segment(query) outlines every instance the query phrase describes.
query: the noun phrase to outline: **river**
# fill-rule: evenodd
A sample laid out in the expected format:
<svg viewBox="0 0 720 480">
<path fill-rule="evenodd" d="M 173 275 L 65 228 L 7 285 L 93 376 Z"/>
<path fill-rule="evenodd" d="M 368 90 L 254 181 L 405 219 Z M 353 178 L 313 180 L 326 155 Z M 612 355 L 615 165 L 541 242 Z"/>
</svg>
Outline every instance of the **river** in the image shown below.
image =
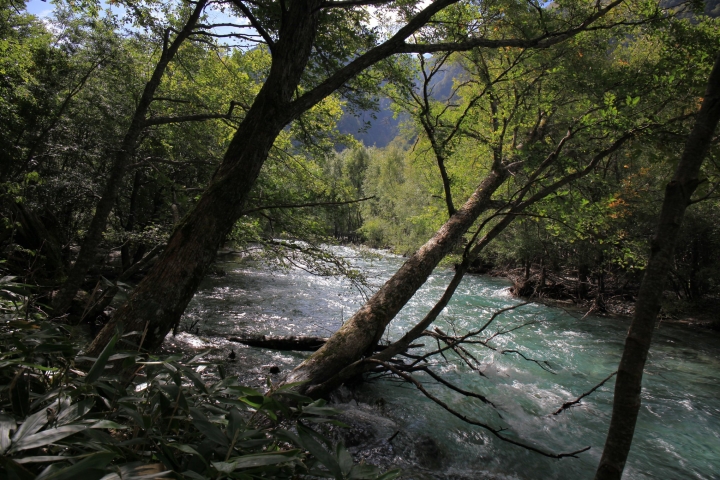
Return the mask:
<svg viewBox="0 0 720 480">
<path fill-rule="evenodd" d="M 491 344 L 499 349 L 516 350 L 529 358 L 547 362 L 547 370 L 514 354 L 501 354 L 479 346 L 472 351 L 482 363 L 482 376 L 466 367 L 456 358 L 441 359 L 432 369 L 460 387 L 483 394 L 497 405 L 497 409 L 444 388 L 423 374 L 417 374 L 428 390 L 467 416 L 501 428 L 513 438 L 556 453 L 592 447 L 577 458 L 549 459 L 499 440 L 482 429 L 466 424 L 434 404 L 408 385 L 387 378 L 364 384 L 354 391 L 355 401 L 343 406 L 355 418 L 365 419 L 372 433 L 350 452 L 384 466 L 399 465 L 405 469 L 404 478 L 591 479 L 601 454 L 611 409 L 613 379 L 578 405 L 554 417 L 551 412 L 590 389 L 617 368 L 628 320 L 588 316 L 533 303 L 500 315 L 488 332 L 505 331 L 528 322 L 532 324 L 492 339 Z M 196 322 L 197 334 L 182 333 L 167 342 L 195 348 L 215 347 L 219 359 L 234 350 L 238 358 L 230 363 L 247 384 L 261 384 L 268 376 L 277 382 L 307 354 L 251 348 L 223 340 L 226 335 L 249 333 L 284 335 L 330 335 L 363 303 L 363 295 L 345 279 L 314 276 L 300 269 L 276 270 L 230 257 L 218 263 L 227 275 L 207 278 L 185 314 L 183 324 Z M 656 333 L 644 377 L 643 403 L 624 479 L 720 479 L 720 343 L 718 334 L 662 323 Z M 507 293 L 507 281 L 483 276 L 467 276 L 436 325 L 447 331 L 461 332 L 482 325 L 495 310 L 521 303 Z M 389 327 L 388 338 L 392 340 L 422 317 L 438 298 L 453 275 L 449 269 L 438 269 Z M 399 267 L 404 259 L 387 253 L 331 247 L 365 272 L 373 285 L 378 286 Z M 280 366 L 280 374 L 269 375 L 270 366 Z M 435 345 L 425 338 L 428 348 Z"/>
</svg>

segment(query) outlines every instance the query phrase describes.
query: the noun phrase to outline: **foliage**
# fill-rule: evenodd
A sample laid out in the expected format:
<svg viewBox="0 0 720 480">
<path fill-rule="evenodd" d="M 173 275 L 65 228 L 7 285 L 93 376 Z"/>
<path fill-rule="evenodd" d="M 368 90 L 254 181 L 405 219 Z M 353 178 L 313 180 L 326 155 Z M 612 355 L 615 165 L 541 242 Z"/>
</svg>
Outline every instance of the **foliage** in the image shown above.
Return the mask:
<svg viewBox="0 0 720 480">
<path fill-rule="evenodd" d="M 47 321 L 37 315 L 28 318 L 18 317 L 18 311 L 6 304 L 1 326 L 0 355 L 0 449 L 3 478 L 32 479 L 70 478 L 80 473 L 89 478 L 154 478 L 167 477 L 197 479 L 208 478 L 288 478 L 389 479 L 397 477 L 397 470 L 382 475 L 375 467 L 355 463 L 342 444 L 334 445 L 317 429 L 329 424 L 343 425 L 333 418 L 336 413 L 321 400 L 315 401 L 292 392 L 293 385 L 277 386 L 269 382 L 267 393 L 239 385 L 234 377 L 226 377 L 224 366 L 203 361 L 207 351 L 184 362 L 180 356 L 157 357 L 137 354 L 137 349 L 127 350 L 127 336 L 119 333 L 97 359 L 83 357 L 78 348 L 82 335 L 75 329 Z M 3 293 L 10 283 L 3 278 Z"/>
<path fill-rule="evenodd" d="M 647 248 L 662 193 L 689 126 L 688 114 L 695 108 L 718 45 L 717 20 L 665 18 L 655 22 L 601 33 L 583 34 L 552 50 L 539 52 L 510 49 L 407 59 L 385 66 L 394 81 L 386 87 L 398 111 L 409 115 L 404 134 L 413 140 L 413 148 L 397 157 L 392 167 L 370 167 L 365 182 L 381 199 L 373 202 L 360 230 L 374 245 L 391 246 L 402 252 L 412 251 L 434 232 L 446 209 L 439 167 L 445 169 L 456 208 L 476 185 L 492 158 L 511 158 L 533 168 L 553 151 L 564 136 L 571 134 L 549 173 L 537 181 L 533 193 L 556 178 L 581 169 L 592 156 L 632 129 L 639 132 L 618 151 L 605 159 L 595 173 L 558 191 L 520 215 L 485 252 L 486 259 L 502 265 L 531 262 L 557 269 L 587 269 L 596 276 L 611 270 L 621 275 L 622 283 L 636 285 L 647 258 Z M 695 217 L 691 212 L 685 231 L 687 248 L 679 248 L 673 286 L 680 297 L 691 298 L 718 292 L 709 289 L 717 267 L 711 258 L 710 224 L 717 214 L 715 201 L 711 198 L 694 207 L 703 211 Z M 499 199 L 510 202 L 527 177 L 526 168 L 517 173 Z M 705 169 L 704 195 L 712 197 L 717 180 L 716 166 L 709 162 Z M 408 164 L 419 173 L 408 179 Z M 435 224 L 417 220 L 423 218 L 433 219 Z M 390 154 L 390 148 L 374 157 Z M 701 73 L 689 65 L 700 65 Z M 696 284 L 694 296 L 689 285 Z"/>
</svg>

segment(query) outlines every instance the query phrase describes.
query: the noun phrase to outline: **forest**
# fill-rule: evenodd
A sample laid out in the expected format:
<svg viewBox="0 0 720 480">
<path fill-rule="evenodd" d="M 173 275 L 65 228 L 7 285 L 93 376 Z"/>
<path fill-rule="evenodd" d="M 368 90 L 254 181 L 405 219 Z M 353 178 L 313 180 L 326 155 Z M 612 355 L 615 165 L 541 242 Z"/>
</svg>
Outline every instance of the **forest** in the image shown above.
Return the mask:
<svg viewBox="0 0 720 480">
<path fill-rule="evenodd" d="M 641 469 L 646 429 L 669 426 L 671 414 L 648 420 L 657 364 L 693 348 L 665 349 L 666 326 L 696 346 L 703 375 L 717 375 L 720 289 L 720 1 L 644 0 L 163 0 L 0 0 L 0 479 L 66 479 L 78 474 L 104 480 L 144 478 L 290 478 L 380 479 L 403 478 L 528 478 L 538 458 L 550 465 L 583 459 L 581 470 L 546 470 L 547 478 L 709 478 L 720 469 L 718 454 L 700 452 L 702 466 L 680 462 L 677 471 Z M 562 369 L 547 359 L 573 355 L 498 342 L 521 335 L 531 344 L 579 328 L 597 328 L 597 344 L 612 336 L 613 353 L 597 353 L 610 370 L 575 385 L 553 414 L 568 417 L 592 401 L 600 402 L 599 441 L 576 437 L 570 444 L 537 441 L 523 426 L 541 414 L 525 405 L 521 419 L 499 401 L 488 366 L 511 357 L 539 379 Z M 406 462 L 361 456 L 362 435 L 348 434 L 338 397 L 380 389 L 374 416 L 390 396 L 396 383 L 485 439 L 475 450 L 511 451 L 526 472 L 506 463 L 454 475 L 422 458 L 436 456 L 437 440 L 404 440 L 400 426 L 383 445 L 409 441 L 415 449 Z M 309 316 L 328 318 L 342 312 L 324 332 L 298 327 L 304 314 L 281 314 L 270 329 L 259 309 L 241 339 L 236 328 L 209 327 L 213 284 L 226 311 L 251 305 L 253 294 L 266 297 L 264 308 L 290 307 L 298 296 L 316 297 Z M 232 282 L 259 281 L 266 274 L 338 282 L 308 294 L 297 285 L 272 298 L 269 283 L 255 292 Z M 260 382 L 248 381 L 257 371 L 244 344 L 293 354 L 282 374 L 275 363 Z M 473 288 L 497 283 L 509 294 L 501 303 L 487 303 L 468 322 L 457 320 L 459 305 L 478 301 Z M 331 285 L 348 285 L 356 296 L 337 307 L 317 302 L 345 295 Z M 568 328 L 535 317 L 575 314 Z M 190 337 L 209 348 L 180 347 L 175 339 Z M 717 440 L 720 424 L 708 419 L 709 436 Z M 666 370 L 680 380 L 692 367 Z M 702 395 L 718 398 L 709 379 Z"/>
</svg>

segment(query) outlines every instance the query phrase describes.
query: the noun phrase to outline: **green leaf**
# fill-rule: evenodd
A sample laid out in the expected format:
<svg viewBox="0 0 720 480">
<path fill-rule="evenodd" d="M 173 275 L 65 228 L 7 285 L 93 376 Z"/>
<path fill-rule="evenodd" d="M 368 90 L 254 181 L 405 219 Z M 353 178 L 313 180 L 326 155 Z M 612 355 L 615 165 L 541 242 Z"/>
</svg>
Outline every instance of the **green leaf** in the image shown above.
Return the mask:
<svg viewBox="0 0 720 480">
<path fill-rule="evenodd" d="M 376 479 L 380 473 L 380 470 L 376 467 L 369 465 L 355 465 L 351 470 L 348 478 L 352 480 L 363 480 Z"/>
<path fill-rule="evenodd" d="M 221 430 L 212 424 L 210 422 L 204 414 L 198 409 L 193 407 L 189 409 L 190 413 L 193 418 L 193 424 L 198 430 L 201 433 L 209 440 L 223 446 L 228 446 L 229 440 L 225 434 L 223 434 Z"/>
<path fill-rule="evenodd" d="M 116 429 L 116 430 L 129 428 L 128 426 L 117 423 L 112 421 L 106 420 L 101 420 L 91 425 L 89 428 L 94 429 Z"/>
<path fill-rule="evenodd" d="M 287 398 L 301 404 L 305 404 L 310 402 L 311 398 L 293 391 L 285 391 L 283 392 L 275 392 L 273 396 L 275 397 L 279 396 Z"/>
<path fill-rule="evenodd" d="M 116 332 L 99 356 L 84 380 L 87 385 L 99 379 L 103 372 L 106 364 L 109 358 L 112 354 L 116 343 L 119 337 L 119 333 L 117 330 Z"/>
<path fill-rule="evenodd" d="M 134 462 L 129 464 L 123 465 L 118 468 L 120 474 L 119 477 L 123 480 L 141 480 L 139 479 L 151 480 L 157 478 L 164 477 L 169 471 L 165 470 L 165 466 L 159 463 L 149 464 L 138 462 Z"/>
<path fill-rule="evenodd" d="M 16 429 L 17 425 L 14 419 L 8 416 L 4 415 L 0 415 L 0 455 L 3 455 L 11 445 L 10 435 L 12 431 Z"/>
<path fill-rule="evenodd" d="M 302 442 L 298 436 L 295 433 L 285 429 L 277 429 L 276 432 L 276 436 L 281 439 L 283 439 L 289 443 L 298 446 L 302 446 Z"/>
<path fill-rule="evenodd" d="M 74 422 L 86 414 L 92 407 L 94 403 L 93 399 L 88 399 L 78 402 L 68 407 L 62 405 L 59 409 L 60 411 L 57 415 L 55 422 L 56 422 L 55 426 L 63 426 Z"/>
<path fill-rule="evenodd" d="M 392 480 L 398 477 L 402 472 L 400 469 L 396 469 L 387 472 L 379 477 L 378 476 L 376 480 Z"/>
<path fill-rule="evenodd" d="M 190 364 L 193 364 L 202 360 L 202 358 L 209 354 L 212 350 L 213 349 L 209 349 L 203 352 L 202 352 L 194 357 L 188 362 L 186 363 Z"/>
<path fill-rule="evenodd" d="M 19 441 L 13 444 L 9 452 L 10 453 L 48 445 L 62 439 L 88 428 L 86 425 L 68 425 L 60 427 L 46 430 L 23 438 Z"/>
<path fill-rule="evenodd" d="M 242 397 L 240 400 L 245 403 L 252 407 L 257 409 L 262 407 L 264 401 L 264 397 L 262 396 L 258 396 L 252 395 L 254 396 Z"/>
<path fill-rule="evenodd" d="M 16 459 L 15 460 L 18 464 L 33 463 L 47 463 L 51 462 L 53 463 L 63 461 L 74 460 L 80 457 L 74 456 L 56 456 L 33 456 Z"/>
<path fill-rule="evenodd" d="M 92 454 L 86 457 L 82 460 L 70 466 L 45 476 L 42 475 L 38 476 L 37 480 L 68 480 L 77 476 L 87 475 L 87 470 L 100 469 L 104 469 L 117 455 L 116 453 L 103 451 Z"/>
<path fill-rule="evenodd" d="M 343 475 L 340 466 L 334 456 L 329 452 L 315 439 L 312 431 L 298 423 L 297 430 L 303 447 L 305 448 L 338 479 L 342 479 Z"/>
<path fill-rule="evenodd" d="M 319 407 L 307 406 L 302 409 L 302 414 L 308 414 L 322 416 L 335 416 L 340 414 L 339 410 L 329 407 Z"/>
<path fill-rule="evenodd" d="M 3 478 L 7 478 L 9 480 L 35 480 L 35 475 L 8 457 L 0 455 L 0 470 L 3 474 Z"/>
<path fill-rule="evenodd" d="M 197 389 L 206 394 L 208 393 L 207 389 L 203 381 L 193 369 L 191 368 L 181 366 L 180 368 L 193 383 Z"/>
<path fill-rule="evenodd" d="M 191 478 L 197 480 L 209 480 L 209 477 L 204 476 L 197 473 L 191 470 L 188 470 L 181 473 L 184 477 Z"/>
<path fill-rule="evenodd" d="M 47 424 L 47 413 L 44 409 L 26 418 L 26 419 L 16 432 L 12 438 L 12 441 L 16 443 L 26 436 L 31 435 L 39 431 L 44 426 Z M 52 405 L 57 406 L 57 402 Z"/>
<path fill-rule="evenodd" d="M 340 468 L 342 471 L 343 475 L 347 476 L 350 472 L 353 467 L 353 460 L 351 456 L 345 447 L 342 443 L 338 443 L 336 447 L 336 455 Z"/>
<path fill-rule="evenodd" d="M 212 464 L 219 472 L 228 473 L 238 469 L 258 467 L 283 463 L 294 460 L 300 454 L 300 450 L 290 450 L 283 452 L 276 452 L 264 454 L 259 454 L 247 455 L 233 458 L 227 462 L 213 462 Z"/>
<path fill-rule="evenodd" d="M 198 452 L 192 447 L 188 445 L 184 444 L 178 444 L 172 443 L 174 444 L 168 444 L 169 447 L 174 448 L 184 453 L 195 455 L 201 459 L 206 465 L 207 463 L 205 457 Z"/>
</svg>

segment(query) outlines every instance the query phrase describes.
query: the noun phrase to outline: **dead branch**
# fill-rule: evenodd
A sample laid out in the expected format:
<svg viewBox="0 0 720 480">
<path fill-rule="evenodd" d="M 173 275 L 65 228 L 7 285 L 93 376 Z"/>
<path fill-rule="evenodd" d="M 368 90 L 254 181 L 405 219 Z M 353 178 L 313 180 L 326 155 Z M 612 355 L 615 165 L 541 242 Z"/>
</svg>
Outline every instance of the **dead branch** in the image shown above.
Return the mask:
<svg viewBox="0 0 720 480">
<path fill-rule="evenodd" d="M 249 335 L 240 337 L 226 337 L 230 341 L 244 344 L 249 346 L 279 350 L 308 351 L 316 351 L 326 343 L 328 338 L 322 337 L 279 336 L 263 335 Z"/>
<path fill-rule="evenodd" d="M 428 366 L 419 367 L 413 368 L 413 371 L 422 371 L 426 373 L 438 382 L 455 391 L 463 395 L 472 397 L 477 398 L 483 402 L 497 408 L 497 406 L 483 395 L 462 389 L 456 386 L 445 380 L 431 370 L 430 370 Z"/>
<path fill-rule="evenodd" d="M 531 321 L 507 330 L 497 332 L 487 339 L 481 340 L 470 340 L 470 335 L 482 331 L 482 329 L 460 337 L 447 335 L 437 327 L 434 332 L 426 331 L 422 335 L 435 338 L 439 342 L 441 339 L 446 345 L 446 347 L 440 347 L 436 350 L 417 357 L 413 365 L 415 365 L 421 361 L 427 361 L 427 358 L 438 354 L 443 355 L 443 358 L 447 359 L 444 355 L 444 351 L 449 350 L 453 351 L 472 369 L 485 376 L 479 369 L 480 362 L 466 349 L 460 345 L 463 343 L 481 345 L 491 350 L 504 355 L 509 354 L 516 354 L 525 360 L 536 364 L 549 373 L 556 374 L 551 370 L 548 361 L 539 360 L 528 357 L 520 351 L 511 349 L 505 350 L 490 346 L 488 342 L 497 336 L 509 333 L 529 325 L 539 323 L 535 321 Z M 471 358 L 478 366 L 473 365 L 466 356 Z M 487 326 L 491 322 L 487 322 L 483 329 Z"/>
<path fill-rule="evenodd" d="M 495 428 L 485 423 L 469 418 L 455 410 L 441 400 L 430 393 L 411 375 L 403 372 L 394 366 L 388 363 L 368 358 L 365 361 L 379 364 L 412 384 L 429 399 L 456 417 L 469 424 L 478 426 L 488 431 L 501 440 L 550 458 L 556 458 L 575 457 L 580 453 L 590 450 L 590 446 L 572 452 L 556 454 L 544 451 L 539 448 L 517 441 L 502 435 L 503 429 Z"/>
<path fill-rule="evenodd" d="M 579 404 L 582 399 L 590 395 L 594 392 L 601 387 L 614 376 L 619 372 L 615 371 L 608 376 L 598 384 L 588 391 L 579 396 L 578 398 L 573 401 L 564 403 L 559 409 L 552 413 L 552 415 L 557 415 L 561 413 L 565 410 L 570 408 L 577 404 Z"/>
</svg>

